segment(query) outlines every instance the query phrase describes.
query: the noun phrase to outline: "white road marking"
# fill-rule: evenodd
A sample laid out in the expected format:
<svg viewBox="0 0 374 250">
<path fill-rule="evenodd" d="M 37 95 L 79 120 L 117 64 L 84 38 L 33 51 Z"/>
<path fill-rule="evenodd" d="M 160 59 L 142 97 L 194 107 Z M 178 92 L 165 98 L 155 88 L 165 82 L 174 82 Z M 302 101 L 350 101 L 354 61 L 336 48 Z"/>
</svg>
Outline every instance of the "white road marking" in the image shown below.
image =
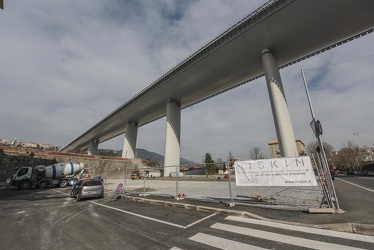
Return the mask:
<svg viewBox="0 0 374 250">
<path fill-rule="evenodd" d="M 184 227 L 186 228 L 190 227 L 196 224 L 200 223 L 200 222 L 205 220 L 216 215 L 217 215 L 217 213 L 213 213 L 215 214 L 212 214 L 197 221 L 190 224 Z"/>
<path fill-rule="evenodd" d="M 136 216 L 141 218 L 150 220 L 165 224 L 180 228 L 185 229 L 186 229 L 203 221 L 217 214 L 217 213 L 212 214 L 201 219 L 190 224 L 186 226 L 179 225 L 174 223 L 172 223 L 165 221 L 160 220 L 146 216 L 134 213 L 120 209 L 116 208 L 93 201 L 88 201 L 88 202 L 104 207 L 114 210 L 129 214 Z M 55 189 L 51 189 L 51 190 L 70 196 L 70 195 Z"/>
<path fill-rule="evenodd" d="M 204 244 L 215 247 L 219 249 L 225 249 L 230 250 L 228 249 L 243 250 L 265 250 L 265 248 L 263 248 L 251 245 L 238 242 L 231 240 L 226 239 L 202 233 L 199 233 L 189 238 L 191 240 Z"/>
<path fill-rule="evenodd" d="M 135 216 L 145 219 L 161 223 L 176 227 L 184 229 L 186 229 L 191 226 L 196 224 L 215 215 L 215 214 L 210 215 L 204 218 L 197 221 L 186 226 L 184 226 L 177 224 L 161 220 L 146 216 L 138 214 L 124 210 L 112 207 L 102 204 L 92 201 L 88 201 L 94 204 L 108 208 L 114 210 L 125 213 Z"/>
<path fill-rule="evenodd" d="M 254 229 L 235 226 L 219 223 L 216 223 L 210 227 L 216 229 L 217 229 L 233 233 L 236 233 L 248 236 L 264 239 L 272 241 L 280 242 L 312 249 L 325 250 L 330 250 L 328 249 L 335 250 L 337 249 L 342 250 L 347 250 L 362 249 L 360 248 L 355 248 L 350 246 L 346 246 L 337 244 L 321 242 L 319 241 L 296 237 L 280 234 L 264 231 Z"/>
<path fill-rule="evenodd" d="M 56 189 L 51 189 L 51 190 L 65 195 L 70 196 L 70 194 L 67 194 L 63 192 Z"/>
<path fill-rule="evenodd" d="M 374 192 L 374 190 L 368 188 L 355 184 L 354 183 L 343 180 L 341 178 L 337 178 L 337 180 L 345 182 L 358 187 L 366 190 L 372 192 Z"/>
<path fill-rule="evenodd" d="M 374 243 L 374 237 L 372 236 L 357 234 L 343 232 L 339 232 L 330 230 L 314 228 L 305 227 L 285 224 L 267 221 L 262 220 L 258 220 L 246 218 L 242 218 L 233 216 L 229 216 L 225 218 L 225 219 L 233 221 L 243 222 L 252 224 L 268 226 L 278 228 L 297 231 L 302 232 L 320 235 L 327 236 L 342 238 L 352 240 L 364 241 L 365 242 Z"/>
<path fill-rule="evenodd" d="M 101 206 L 110 209 L 114 210 L 128 214 L 139 217 L 145 219 L 157 222 L 164 224 L 165 224 L 176 227 L 184 229 L 186 227 L 173 223 L 172 223 L 165 221 L 160 220 L 146 216 L 134 213 L 120 209 L 109 206 L 92 201 L 90 201 L 90 202 L 99 206 Z"/>
</svg>

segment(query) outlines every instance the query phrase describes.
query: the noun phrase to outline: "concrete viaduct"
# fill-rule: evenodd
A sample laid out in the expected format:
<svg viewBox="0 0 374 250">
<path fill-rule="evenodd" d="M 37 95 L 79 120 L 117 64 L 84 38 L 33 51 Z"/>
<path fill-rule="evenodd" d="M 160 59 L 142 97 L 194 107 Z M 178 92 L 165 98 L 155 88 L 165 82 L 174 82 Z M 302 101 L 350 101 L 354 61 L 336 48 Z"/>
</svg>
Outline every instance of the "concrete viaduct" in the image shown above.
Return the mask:
<svg viewBox="0 0 374 250">
<path fill-rule="evenodd" d="M 169 71 L 119 107 L 60 150 L 64 152 L 87 148 L 89 154 L 95 154 L 99 143 L 106 141 L 124 133 L 124 142 L 122 158 L 135 158 L 135 153 L 138 127 L 145 125 L 166 116 L 164 175 L 167 176 L 180 165 L 180 132 L 181 110 L 258 78 L 265 76 L 267 84 L 281 156 L 288 157 L 297 155 L 294 133 L 283 87 L 279 72 L 280 69 L 373 32 L 374 22 L 374 0 L 271 0 L 247 16 Z"/>
</svg>

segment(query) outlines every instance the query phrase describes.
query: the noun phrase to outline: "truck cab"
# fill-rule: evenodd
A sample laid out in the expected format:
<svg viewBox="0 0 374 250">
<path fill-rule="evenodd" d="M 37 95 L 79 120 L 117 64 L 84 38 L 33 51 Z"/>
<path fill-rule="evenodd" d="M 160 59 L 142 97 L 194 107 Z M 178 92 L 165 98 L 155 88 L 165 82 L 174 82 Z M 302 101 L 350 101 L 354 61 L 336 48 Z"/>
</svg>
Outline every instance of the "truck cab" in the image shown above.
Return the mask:
<svg viewBox="0 0 374 250">
<path fill-rule="evenodd" d="M 145 171 L 141 170 L 139 171 L 133 171 L 131 175 L 131 179 L 133 180 L 138 179 L 143 179 L 148 177 L 149 175 L 149 171 Z"/>
<path fill-rule="evenodd" d="M 14 186 L 18 186 L 21 189 L 28 189 L 32 187 L 32 179 L 31 181 L 32 173 L 32 167 L 19 167 L 16 171 L 12 176 L 10 181 L 10 185 Z"/>
</svg>

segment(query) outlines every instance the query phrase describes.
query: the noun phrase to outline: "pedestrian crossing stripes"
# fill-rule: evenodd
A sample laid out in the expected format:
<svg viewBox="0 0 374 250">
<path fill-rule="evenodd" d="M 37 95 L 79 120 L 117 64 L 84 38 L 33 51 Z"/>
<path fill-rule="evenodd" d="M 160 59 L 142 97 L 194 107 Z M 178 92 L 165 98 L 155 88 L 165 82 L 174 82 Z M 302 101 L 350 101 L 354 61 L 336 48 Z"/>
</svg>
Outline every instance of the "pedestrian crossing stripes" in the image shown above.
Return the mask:
<svg viewBox="0 0 374 250">
<path fill-rule="evenodd" d="M 374 243 L 374 237 L 365 235 L 340 232 L 322 229 L 307 227 L 298 226 L 279 223 L 268 221 L 251 219 L 249 218 L 242 218 L 233 216 L 229 216 L 224 219 L 228 220 L 240 222 L 244 222 L 252 224 L 267 226 L 284 229 L 293 230 L 300 232 L 304 232 L 314 234 L 320 235 L 327 236 L 342 238 L 353 240 L 363 241 L 365 242 Z"/>
<path fill-rule="evenodd" d="M 365 235 L 354 234 L 321 229 L 298 226 L 279 223 L 268 221 L 258 220 L 229 216 L 224 219 L 229 223 L 223 223 L 217 222 L 209 227 L 213 229 L 213 233 L 205 233 L 199 232 L 188 239 L 192 241 L 220 249 L 236 249 L 234 250 L 249 249 L 259 250 L 268 249 L 275 249 L 269 246 L 274 242 L 296 247 L 300 248 L 328 250 L 329 249 L 349 250 L 360 249 L 374 249 L 374 237 Z M 214 232 L 225 232 L 225 234 L 220 233 L 219 235 L 228 235 L 237 234 L 246 237 L 261 239 L 261 243 L 266 241 L 266 244 L 259 246 L 258 241 L 257 244 L 251 245 L 248 239 L 245 243 L 230 239 L 230 236 L 225 237 L 221 237 L 214 235 Z M 330 238 L 328 243 L 323 240 L 316 239 L 317 236 Z M 255 229 L 250 227 L 246 227 L 246 225 L 260 225 L 261 227 Z M 345 245 L 348 240 L 354 242 Z M 288 234 L 281 233 L 288 229 Z M 267 232 L 263 226 L 270 228 Z M 292 235 L 292 231 L 294 231 L 297 236 Z M 240 222 L 237 226 L 233 222 Z M 308 235 L 315 235 L 309 239 Z M 299 235 L 307 235 L 302 237 Z M 234 237 L 238 239 L 239 237 Z"/>
<path fill-rule="evenodd" d="M 189 239 L 200 243 L 207 244 L 214 247 L 221 249 L 226 249 L 245 250 L 249 250 L 247 249 L 256 250 L 266 250 L 266 248 L 257 247 L 242 243 L 231 240 L 225 239 L 218 237 L 202 233 L 198 233 Z"/>
<path fill-rule="evenodd" d="M 337 249 L 342 250 L 348 250 L 359 249 L 361 248 L 346 247 L 341 245 L 329 243 L 322 242 L 303 238 L 268 232 L 254 229 L 246 228 L 219 223 L 215 223 L 215 224 L 211 226 L 213 228 L 226 231 L 253 237 L 262 238 L 268 240 L 285 243 L 287 244 L 294 245 L 302 247 L 314 249 L 329 250 L 329 249 L 333 250 Z"/>
</svg>

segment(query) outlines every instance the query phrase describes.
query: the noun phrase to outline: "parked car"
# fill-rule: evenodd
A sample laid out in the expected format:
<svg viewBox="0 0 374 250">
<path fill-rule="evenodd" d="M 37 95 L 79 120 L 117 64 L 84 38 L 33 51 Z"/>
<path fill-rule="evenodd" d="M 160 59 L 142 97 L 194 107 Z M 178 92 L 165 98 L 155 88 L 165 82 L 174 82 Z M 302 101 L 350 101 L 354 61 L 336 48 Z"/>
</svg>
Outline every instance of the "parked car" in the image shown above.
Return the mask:
<svg viewBox="0 0 374 250">
<path fill-rule="evenodd" d="M 78 201 L 85 198 L 103 198 L 104 196 L 104 188 L 101 181 L 97 180 L 86 179 L 84 180 L 79 180 L 73 185 L 70 196 Z"/>
</svg>

